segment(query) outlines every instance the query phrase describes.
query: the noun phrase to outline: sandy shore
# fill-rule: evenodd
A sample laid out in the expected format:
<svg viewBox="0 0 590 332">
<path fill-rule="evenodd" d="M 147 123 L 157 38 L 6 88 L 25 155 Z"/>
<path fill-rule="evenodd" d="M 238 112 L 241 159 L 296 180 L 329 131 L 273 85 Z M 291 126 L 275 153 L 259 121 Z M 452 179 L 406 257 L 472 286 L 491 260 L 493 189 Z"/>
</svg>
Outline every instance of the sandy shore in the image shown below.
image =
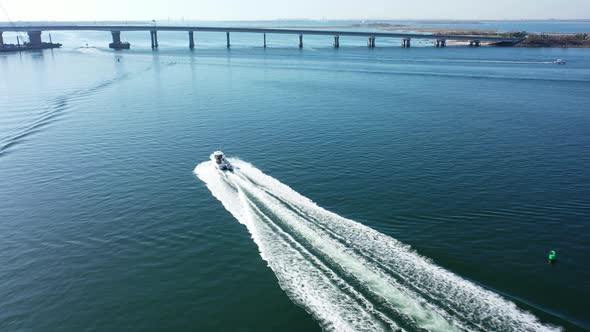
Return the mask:
<svg viewBox="0 0 590 332">
<path fill-rule="evenodd" d="M 355 24 L 353 25 L 342 25 L 320 26 L 282 26 L 277 28 L 290 29 L 359 29 L 363 28 L 368 29 L 373 29 L 385 31 L 414 32 L 421 32 L 437 34 L 450 34 L 473 35 L 483 35 L 498 34 L 498 31 L 485 29 L 476 29 L 446 28 L 424 27 L 419 26 L 398 24 L 394 25 L 390 24 Z"/>
</svg>

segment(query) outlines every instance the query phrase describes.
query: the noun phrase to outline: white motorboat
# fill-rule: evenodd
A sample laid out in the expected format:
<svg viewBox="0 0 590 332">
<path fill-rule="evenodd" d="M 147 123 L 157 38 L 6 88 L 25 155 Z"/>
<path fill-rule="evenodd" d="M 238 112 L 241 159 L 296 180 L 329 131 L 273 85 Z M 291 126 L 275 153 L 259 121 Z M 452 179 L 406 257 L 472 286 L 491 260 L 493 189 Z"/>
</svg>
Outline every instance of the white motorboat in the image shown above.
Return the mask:
<svg viewBox="0 0 590 332">
<path fill-rule="evenodd" d="M 233 171 L 233 167 L 226 159 L 222 151 L 216 151 L 212 154 L 211 154 L 210 158 L 218 169 L 224 171 Z"/>
<path fill-rule="evenodd" d="M 553 61 L 554 64 L 565 65 L 567 62 L 565 60 L 561 59 L 557 59 Z"/>
</svg>

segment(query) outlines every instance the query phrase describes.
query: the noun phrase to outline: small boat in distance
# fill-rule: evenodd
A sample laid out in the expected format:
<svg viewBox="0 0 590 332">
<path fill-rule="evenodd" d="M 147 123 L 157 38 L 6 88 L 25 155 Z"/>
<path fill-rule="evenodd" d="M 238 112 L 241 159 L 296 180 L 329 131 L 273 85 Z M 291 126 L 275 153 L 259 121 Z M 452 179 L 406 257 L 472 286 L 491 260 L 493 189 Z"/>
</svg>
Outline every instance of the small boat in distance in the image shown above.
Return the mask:
<svg viewBox="0 0 590 332">
<path fill-rule="evenodd" d="M 553 61 L 554 64 L 565 65 L 567 62 L 565 60 L 561 59 L 557 59 Z"/>
<path fill-rule="evenodd" d="M 233 166 L 226 160 L 224 155 L 223 152 L 219 151 L 214 151 L 210 156 L 210 158 L 214 163 L 217 168 L 222 171 L 233 171 Z"/>
</svg>

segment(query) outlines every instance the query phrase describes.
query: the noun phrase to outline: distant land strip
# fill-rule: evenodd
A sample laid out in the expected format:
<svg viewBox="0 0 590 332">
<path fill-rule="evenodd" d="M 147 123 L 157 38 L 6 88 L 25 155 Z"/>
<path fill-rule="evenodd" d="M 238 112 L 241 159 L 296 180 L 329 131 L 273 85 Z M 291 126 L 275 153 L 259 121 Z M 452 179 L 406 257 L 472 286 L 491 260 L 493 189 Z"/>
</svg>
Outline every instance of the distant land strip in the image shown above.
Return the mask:
<svg viewBox="0 0 590 332">
<path fill-rule="evenodd" d="M 430 27 L 402 24 L 378 23 L 367 23 L 365 24 L 337 25 L 325 26 L 304 26 L 308 29 L 354 29 L 365 28 L 385 31 L 406 32 L 414 32 L 430 33 L 436 35 L 455 35 L 478 36 L 492 36 L 516 38 L 526 38 L 524 41 L 516 45 L 518 47 L 553 47 L 590 48 L 590 33 L 565 33 L 561 32 L 535 33 L 523 31 L 508 32 L 490 29 L 450 27 Z M 283 26 L 279 28 L 301 28 L 301 26 Z M 466 43 L 464 42 L 452 42 L 455 44 Z M 482 44 L 488 44 L 482 40 Z M 434 24 L 430 22 L 423 22 L 425 23 Z"/>
</svg>

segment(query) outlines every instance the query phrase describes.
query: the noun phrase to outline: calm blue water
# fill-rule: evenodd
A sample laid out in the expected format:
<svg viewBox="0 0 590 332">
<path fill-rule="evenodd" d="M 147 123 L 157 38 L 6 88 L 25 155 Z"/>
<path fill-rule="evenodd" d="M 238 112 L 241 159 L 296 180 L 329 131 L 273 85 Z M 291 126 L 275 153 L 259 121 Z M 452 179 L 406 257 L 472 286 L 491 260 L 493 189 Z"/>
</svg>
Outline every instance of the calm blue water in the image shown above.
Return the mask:
<svg viewBox="0 0 590 332">
<path fill-rule="evenodd" d="M 160 330 L 239 331 L 320 331 L 352 326 L 385 331 L 395 326 L 408 330 L 536 330 L 560 327 L 569 331 L 590 331 L 587 305 L 590 294 L 590 225 L 590 51 L 585 49 L 555 49 L 435 47 L 399 48 L 399 40 L 378 40 L 376 49 L 367 49 L 364 38 L 341 38 L 341 49 L 333 50 L 330 37 L 304 37 L 305 49 L 297 50 L 297 36 L 268 36 L 268 49 L 263 49 L 260 35 L 232 34 L 232 49 L 226 51 L 224 34 L 196 34 L 197 48 L 189 52 L 185 33 L 159 33 L 160 50 L 151 52 L 148 33 L 123 33 L 133 49 L 119 53 L 108 49 L 109 33 L 52 33 L 52 39 L 64 43 L 62 50 L 0 55 L 0 292 L 0 331 Z M 202 164 L 216 148 L 225 151 L 242 169 L 225 178 Z M 545 254 L 551 249 L 558 250 L 559 262 L 549 265 Z M 565 67 L 551 64 L 556 57 L 569 61 Z"/>
</svg>

